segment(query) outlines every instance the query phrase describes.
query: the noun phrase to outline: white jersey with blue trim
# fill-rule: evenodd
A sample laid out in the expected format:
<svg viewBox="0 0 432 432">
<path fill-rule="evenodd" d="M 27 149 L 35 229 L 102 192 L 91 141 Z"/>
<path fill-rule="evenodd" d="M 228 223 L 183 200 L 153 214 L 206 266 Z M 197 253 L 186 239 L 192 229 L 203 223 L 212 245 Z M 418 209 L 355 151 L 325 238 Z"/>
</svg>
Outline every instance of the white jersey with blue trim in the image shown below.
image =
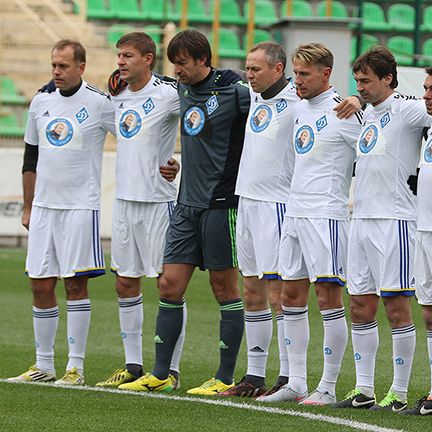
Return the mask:
<svg viewBox="0 0 432 432">
<path fill-rule="evenodd" d="M 395 92 L 377 106 L 368 106 L 365 112 L 362 131 L 357 144 L 356 178 L 354 192 L 354 199 L 353 218 L 372 218 L 406 220 L 416 220 L 416 200 L 407 183 L 408 177 L 416 173 L 421 145 L 423 129 L 431 124 L 431 117 L 427 114 L 424 102 L 413 97 L 407 97 Z"/>
<path fill-rule="evenodd" d="M 269 99 L 263 99 L 261 95 L 250 89 L 250 108 L 245 131 L 245 138 L 238 173 L 235 194 L 243 197 L 262 201 L 279 202 L 286 202 L 288 198 L 294 162 L 294 155 L 292 143 L 292 132 L 295 107 L 299 100 L 292 82 L 290 80 L 287 85 L 280 93 Z"/>
<path fill-rule="evenodd" d="M 287 206 L 286 215 L 295 217 L 322 218 L 345 220 L 349 218 L 348 200 L 353 168 L 355 157 L 355 145 L 361 130 L 362 112 L 355 113 L 348 119 L 338 119 L 333 109 L 342 99 L 334 89 L 330 89 L 308 100 L 303 100 L 298 104 L 293 133 L 295 156 L 295 163 L 290 195 Z"/>
<path fill-rule="evenodd" d="M 114 119 L 114 110 L 111 101 L 107 95 L 84 81 L 77 92 L 71 96 L 62 96 L 58 89 L 51 93 L 40 93 L 35 96 L 30 104 L 28 121 L 24 139 L 26 143 L 39 146 L 35 192 L 33 205 L 43 207 L 61 209 L 82 209 L 97 210 L 100 206 L 100 189 L 103 148 L 107 131 L 115 134 Z"/>
<path fill-rule="evenodd" d="M 420 231 L 432 231 L 432 201 L 431 196 L 432 174 L 432 128 L 430 128 L 426 143 L 420 157 L 420 170 L 418 178 L 417 194 L 418 200 L 418 224 L 417 229 Z"/>
<path fill-rule="evenodd" d="M 159 172 L 159 167 L 166 164 L 173 154 L 178 130 L 179 108 L 179 100 L 175 82 L 166 81 L 153 76 L 143 89 L 135 92 L 126 87 L 119 95 L 112 98 L 115 109 L 115 115 L 117 146 L 116 177 L 116 198 L 130 201 L 149 202 L 163 202 L 175 200 L 177 192 L 176 183 L 165 180 Z"/>
</svg>

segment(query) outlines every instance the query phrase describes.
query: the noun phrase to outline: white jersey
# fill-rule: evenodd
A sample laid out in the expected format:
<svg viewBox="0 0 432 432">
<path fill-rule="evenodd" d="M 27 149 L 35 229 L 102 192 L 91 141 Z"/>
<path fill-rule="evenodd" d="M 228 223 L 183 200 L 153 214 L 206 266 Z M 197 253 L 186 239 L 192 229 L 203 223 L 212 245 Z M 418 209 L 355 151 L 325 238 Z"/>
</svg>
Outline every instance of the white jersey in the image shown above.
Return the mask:
<svg viewBox="0 0 432 432">
<path fill-rule="evenodd" d="M 354 199 L 353 218 L 370 218 L 408 220 L 416 220 L 416 200 L 407 183 L 409 175 L 415 174 L 418 164 L 423 128 L 429 126 L 431 121 L 428 115 L 423 101 L 394 93 L 377 106 L 368 106 L 365 112 L 362 132 L 359 138 L 357 148 L 356 181 L 354 191 Z"/>
<path fill-rule="evenodd" d="M 418 231 L 432 231 L 432 207 L 431 190 L 430 186 L 432 185 L 432 129 L 431 127 L 426 144 L 420 158 L 420 170 L 418 180 L 417 194 L 418 200 Z"/>
<path fill-rule="evenodd" d="M 290 195 L 287 206 L 286 215 L 295 217 L 324 218 L 343 220 L 349 218 L 348 200 L 354 160 L 355 160 L 355 144 L 361 129 L 361 113 L 356 113 L 348 119 L 338 119 L 333 109 L 342 99 L 334 89 L 330 89 L 308 100 L 302 100 L 298 105 L 293 134 L 294 138 L 295 163 Z"/>
<path fill-rule="evenodd" d="M 100 188 L 103 147 L 107 131 L 115 134 L 113 106 L 108 96 L 97 89 L 83 81 L 81 86 L 77 92 L 71 96 L 66 97 L 61 95 L 58 89 L 54 92 L 37 94 L 30 103 L 28 122 L 24 139 L 26 143 L 39 146 L 35 192 L 33 205 L 50 208 L 61 209 L 80 209 L 97 210 L 100 206 Z"/>
<path fill-rule="evenodd" d="M 292 133 L 294 113 L 294 107 L 299 101 L 296 91 L 290 80 L 287 86 L 279 93 L 271 99 L 263 99 L 261 95 L 250 90 L 251 104 L 245 132 L 245 139 L 240 162 L 235 194 L 246 198 L 264 201 L 279 202 L 286 202 L 288 198 L 291 179 L 293 170 L 294 156 L 292 141 Z"/>
<path fill-rule="evenodd" d="M 124 89 L 119 95 L 112 98 L 114 103 L 115 110 L 117 145 L 116 178 L 116 198 L 130 201 L 151 202 L 163 202 L 175 200 L 177 191 L 175 183 L 166 181 L 159 172 L 159 167 L 166 164 L 173 154 L 178 130 L 179 104 L 176 83 L 162 80 L 153 76 L 143 89 L 133 92 L 128 88 Z"/>
</svg>

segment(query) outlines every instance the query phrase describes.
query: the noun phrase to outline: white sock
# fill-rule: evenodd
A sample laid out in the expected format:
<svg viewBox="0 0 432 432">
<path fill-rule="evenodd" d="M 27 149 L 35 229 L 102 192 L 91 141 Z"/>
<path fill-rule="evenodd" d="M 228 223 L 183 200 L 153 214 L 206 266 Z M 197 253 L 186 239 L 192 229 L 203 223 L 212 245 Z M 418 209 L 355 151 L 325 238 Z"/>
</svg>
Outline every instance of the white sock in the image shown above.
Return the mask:
<svg viewBox="0 0 432 432">
<path fill-rule="evenodd" d="M 430 377 L 431 381 L 430 396 L 432 396 L 432 330 L 427 330 L 427 343 L 429 360 L 430 368 Z"/>
<path fill-rule="evenodd" d="M 66 370 L 70 370 L 75 367 L 76 367 L 79 373 L 83 374 L 86 345 L 90 323 L 91 309 L 90 299 L 83 299 L 81 300 L 67 300 L 67 334 L 69 350 L 69 358 Z"/>
<path fill-rule="evenodd" d="M 278 343 L 279 355 L 280 367 L 279 376 L 289 377 L 289 364 L 288 359 L 287 348 L 285 338 L 284 321 L 283 314 L 276 315 L 277 331 Z"/>
<path fill-rule="evenodd" d="M 271 341 L 273 324 L 272 321 L 272 314 L 270 309 L 259 311 L 245 311 L 245 326 L 247 347 L 248 365 L 246 374 L 261 377 L 265 377 L 266 373 L 266 366 L 268 355 L 269 346 Z"/>
<path fill-rule="evenodd" d="M 186 332 L 187 316 L 187 306 L 185 301 L 183 307 L 183 322 L 181 331 L 174 349 L 171 361 L 170 368 L 171 371 L 180 372 L 180 363 L 184 344 Z"/>
<path fill-rule="evenodd" d="M 45 372 L 55 373 L 54 360 L 54 347 L 55 339 L 58 323 L 59 310 L 58 305 L 51 308 L 43 309 L 32 306 L 33 322 L 36 351 L 36 367 Z"/>
<path fill-rule="evenodd" d="M 320 391 L 327 391 L 332 395 L 336 395 L 336 383 L 340 370 L 348 339 L 348 331 L 345 316 L 344 308 L 330 309 L 321 311 L 324 329 L 323 349 L 324 355 L 324 365 L 322 377 L 318 387 Z"/>
<path fill-rule="evenodd" d="M 378 349 L 379 341 L 377 322 L 376 320 L 368 323 L 352 323 L 351 331 L 352 337 L 352 343 L 353 347 L 356 372 L 356 388 L 360 389 L 361 392 L 367 396 L 372 397 L 374 393 L 374 377 L 376 354 Z"/>
<path fill-rule="evenodd" d="M 394 376 L 391 388 L 404 402 L 406 401 L 414 354 L 416 341 L 416 332 L 414 324 L 406 326 L 392 329 L 393 351 L 393 358 Z"/>
<path fill-rule="evenodd" d="M 282 306 L 284 316 L 285 334 L 290 372 L 289 379 L 289 386 L 299 393 L 307 392 L 307 350 L 309 342 L 309 332 L 308 307 L 290 307 Z"/>
<path fill-rule="evenodd" d="M 129 298 L 118 298 L 119 306 L 119 316 L 121 333 L 125 354 L 125 364 L 137 364 L 142 366 L 143 362 L 142 357 L 142 329 L 144 317 L 142 302 L 142 293 L 138 296 Z"/>
</svg>

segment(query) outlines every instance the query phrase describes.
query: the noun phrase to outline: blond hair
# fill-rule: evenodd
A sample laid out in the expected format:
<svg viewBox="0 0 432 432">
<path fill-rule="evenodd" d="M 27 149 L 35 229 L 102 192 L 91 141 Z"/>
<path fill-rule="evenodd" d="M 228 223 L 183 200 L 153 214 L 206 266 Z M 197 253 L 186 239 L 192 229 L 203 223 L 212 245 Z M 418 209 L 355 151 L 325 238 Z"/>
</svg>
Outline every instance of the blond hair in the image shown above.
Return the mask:
<svg viewBox="0 0 432 432">
<path fill-rule="evenodd" d="M 326 67 L 333 68 L 334 57 L 330 50 L 326 46 L 321 43 L 310 43 L 306 44 L 302 44 L 297 47 L 293 53 L 291 57 L 292 61 L 299 60 L 301 63 L 308 64 L 320 65 Z"/>
</svg>

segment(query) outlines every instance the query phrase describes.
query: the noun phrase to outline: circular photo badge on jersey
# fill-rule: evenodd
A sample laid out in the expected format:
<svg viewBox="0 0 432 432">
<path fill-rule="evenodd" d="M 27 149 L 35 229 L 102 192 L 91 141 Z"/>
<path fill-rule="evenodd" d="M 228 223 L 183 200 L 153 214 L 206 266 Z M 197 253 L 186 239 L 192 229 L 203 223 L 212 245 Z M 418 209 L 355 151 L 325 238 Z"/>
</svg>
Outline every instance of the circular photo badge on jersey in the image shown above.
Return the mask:
<svg viewBox="0 0 432 432">
<path fill-rule="evenodd" d="M 374 147 L 376 144 L 378 137 L 378 130 L 376 126 L 374 125 L 369 125 L 363 132 L 360 137 L 359 142 L 359 149 L 362 153 L 366 154 L 370 152 Z"/>
<path fill-rule="evenodd" d="M 307 125 L 303 125 L 297 130 L 295 138 L 295 149 L 298 154 L 304 154 L 310 151 L 314 144 L 315 138 L 313 129 Z"/>
<path fill-rule="evenodd" d="M 203 111 L 198 107 L 195 106 L 190 108 L 186 111 L 184 115 L 183 122 L 184 128 L 188 135 L 194 136 L 198 134 L 203 129 L 205 121 L 205 116 Z"/>
<path fill-rule="evenodd" d="M 71 141 L 73 134 L 73 129 L 72 125 L 68 119 L 62 118 L 57 118 L 48 123 L 46 130 L 46 137 L 49 143 L 57 147 L 60 147 L 65 145 Z"/>
<path fill-rule="evenodd" d="M 272 113 L 271 108 L 265 105 L 259 105 L 255 110 L 252 115 L 250 119 L 250 126 L 253 131 L 257 133 L 261 132 L 267 128 L 270 123 L 272 117 Z"/>
<path fill-rule="evenodd" d="M 426 144 L 424 151 L 424 161 L 428 163 L 432 163 L 432 138 L 430 138 Z"/>
<path fill-rule="evenodd" d="M 126 138 L 130 138 L 134 136 L 138 133 L 141 128 L 142 123 L 141 118 L 138 112 L 134 110 L 126 110 L 122 115 L 120 119 L 119 126 L 119 130 L 122 136 Z"/>
</svg>

